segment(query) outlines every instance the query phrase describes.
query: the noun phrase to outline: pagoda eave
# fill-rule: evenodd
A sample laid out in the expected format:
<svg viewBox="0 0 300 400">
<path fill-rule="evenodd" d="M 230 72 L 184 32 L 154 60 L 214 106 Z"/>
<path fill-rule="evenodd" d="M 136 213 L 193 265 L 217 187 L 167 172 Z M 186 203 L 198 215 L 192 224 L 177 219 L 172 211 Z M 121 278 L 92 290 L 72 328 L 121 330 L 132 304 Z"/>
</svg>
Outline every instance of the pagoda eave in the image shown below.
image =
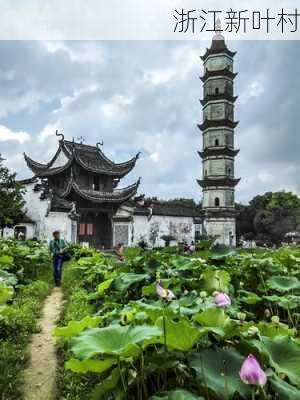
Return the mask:
<svg viewBox="0 0 300 400">
<path fill-rule="evenodd" d="M 208 69 L 203 76 L 199 77 L 200 78 L 202 82 L 204 82 L 210 78 L 219 77 L 226 77 L 231 79 L 234 80 L 238 74 L 231 71 L 227 68 L 220 70 L 212 70 L 208 71 Z"/>
<path fill-rule="evenodd" d="M 204 189 L 206 188 L 217 187 L 226 187 L 233 188 L 239 183 L 240 179 L 241 178 L 232 178 L 224 176 L 225 177 L 215 178 L 210 178 L 206 177 L 203 179 L 198 179 L 197 181 L 200 186 Z"/>
<path fill-rule="evenodd" d="M 225 94 L 213 95 L 208 95 L 203 99 L 200 100 L 201 105 L 204 106 L 208 103 L 212 101 L 219 101 L 226 100 L 232 103 L 235 103 L 238 98 L 238 96 L 231 96 L 227 94 L 223 93 Z"/>
<path fill-rule="evenodd" d="M 198 127 L 201 131 L 205 131 L 206 129 L 220 127 L 227 127 L 232 129 L 236 128 L 239 122 L 240 121 L 232 121 L 228 119 L 216 120 L 211 120 L 205 119 L 203 123 L 197 125 Z"/>
<path fill-rule="evenodd" d="M 216 219 L 225 218 L 236 218 L 237 214 L 237 212 L 233 207 L 231 208 L 225 208 L 219 207 L 221 208 L 207 208 L 205 211 L 205 216 L 207 219 L 211 219 L 218 218 Z"/>
<path fill-rule="evenodd" d="M 224 48 L 217 48 L 213 49 L 213 48 L 208 49 L 207 47 L 206 52 L 203 56 L 200 56 L 201 59 L 204 63 L 208 57 L 212 55 L 220 54 L 224 53 L 233 58 L 236 54 L 238 52 L 233 52 L 228 49 L 227 46 L 222 47 Z M 213 47 L 213 44 L 212 45 Z"/>
<path fill-rule="evenodd" d="M 239 153 L 240 149 L 236 149 L 230 148 L 227 146 L 221 146 L 217 147 L 206 148 L 202 151 L 198 151 L 199 156 L 203 159 L 213 156 L 225 156 L 234 157 Z"/>
</svg>

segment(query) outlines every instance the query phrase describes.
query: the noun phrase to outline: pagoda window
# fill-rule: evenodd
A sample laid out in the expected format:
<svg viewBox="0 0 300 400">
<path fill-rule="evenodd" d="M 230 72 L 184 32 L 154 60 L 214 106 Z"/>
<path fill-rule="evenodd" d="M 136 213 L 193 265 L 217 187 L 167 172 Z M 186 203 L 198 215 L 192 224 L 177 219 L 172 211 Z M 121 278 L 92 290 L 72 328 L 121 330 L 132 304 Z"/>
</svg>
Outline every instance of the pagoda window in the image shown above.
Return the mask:
<svg viewBox="0 0 300 400">
<path fill-rule="evenodd" d="M 214 203 L 215 207 L 219 207 L 220 205 L 220 200 L 217 196 L 214 201 Z"/>
<path fill-rule="evenodd" d="M 219 95 L 219 89 L 217 86 L 215 89 L 215 94 L 218 95 Z"/>
<path fill-rule="evenodd" d="M 215 139 L 215 146 L 219 146 L 219 140 L 217 139 Z"/>
</svg>

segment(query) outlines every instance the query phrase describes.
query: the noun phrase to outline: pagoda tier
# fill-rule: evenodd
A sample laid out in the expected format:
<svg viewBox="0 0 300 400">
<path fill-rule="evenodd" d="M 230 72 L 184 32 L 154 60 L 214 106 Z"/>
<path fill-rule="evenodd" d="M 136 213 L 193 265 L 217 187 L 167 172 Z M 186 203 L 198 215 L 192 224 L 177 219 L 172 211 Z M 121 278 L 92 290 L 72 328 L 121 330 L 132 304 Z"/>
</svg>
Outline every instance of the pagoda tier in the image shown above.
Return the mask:
<svg viewBox="0 0 300 400">
<path fill-rule="evenodd" d="M 206 118 L 203 122 L 204 123 L 200 124 L 197 125 L 200 130 L 203 131 L 210 128 L 227 127 L 233 129 L 238 125 L 239 121 L 232 121 L 228 119 L 212 120 L 210 120 Z"/>
<path fill-rule="evenodd" d="M 238 96 L 231 96 L 230 94 L 226 93 L 221 93 L 217 94 L 211 95 L 206 95 L 204 99 L 202 100 L 200 100 L 201 105 L 204 106 L 209 102 L 211 101 L 215 101 L 226 100 L 232 103 L 235 103 L 236 99 L 237 101 Z"/>
<path fill-rule="evenodd" d="M 212 176 L 211 174 L 211 176 L 200 179 L 197 180 L 198 184 L 203 188 L 214 187 L 229 187 L 233 188 L 234 187 L 239 183 L 240 179 L 241 178 L 235 178 L 224 175 L 225 176 L 219 175 L 221 176 Z"/>
<path fill-rule="evenodd" d="M 223 208 L 219 207 L 221 208 L 207 208 L 205 211 L 205 217 L 214 219 L 214 218 L 218 219 L 231 218 L 236 218 L 236 217 L 238 213 L 236 209 L 234 207 L 230 208 L 226 207 L 227 208 Z"/>
<path fill-rule="evenodd" d="M 213 156 L 225 156 L 234 157 L 238 154 L 240 150 L 238 149 L 234 149 L 230 147 L 226 146 L 221 146 L 217 147 L 213 146 L 215 147 L 207 147 L 202 151 L 198 151 L 199 156 L 203 159 Z"/>
<path fill-rule="evenodd" d="M 127 162 L 119 163 L 115 163 L 107 158 L 98 146 L 91 146 L 74 142 L 63 140 L 59 141 L 59 147 L 55 155 L 48 164 L 42 164 L 33 160 L 24 153 L 25 160 L 28 166 L 37 177 L 43 178 L 57 175 L 69 169 L 74 163 L 81 167 L 84 170 L 99 175 L 106 175 L 118 178 L 121 178 L 128 174 L 134 167 L 139 156 L 139 154 Z M 57 162 L 63 158 L 63 162 Z"/>
<path fill-rule="evenodd" d="M 233 80 L 238 74 L 239 73 L 234 73 L 227 68 L 223 68 L 225 69 L 217 70 L 206 70 L 205 74 L 201 77 L 200 78 L 202 82 L 204 82 L 210 78 L 223 77 L 221 78 L 225 77 L 229 78 Z"/>
<path fill-rule="evenodd" d="M 206 53 L 202 56 L 200 56 L 200 57 L 204 63 L 208 57 L 215 54 L 219 54 L 218 55 L 223 53 L 228 55 L 228 56 L 233 58 L 237 52 L 233 52 L 229 50 L 225 42 L 224 38 L 221 34 L 217 32 L 214 37 L 212 43 L 211 47 L 206 49 Z"/>
</svg>

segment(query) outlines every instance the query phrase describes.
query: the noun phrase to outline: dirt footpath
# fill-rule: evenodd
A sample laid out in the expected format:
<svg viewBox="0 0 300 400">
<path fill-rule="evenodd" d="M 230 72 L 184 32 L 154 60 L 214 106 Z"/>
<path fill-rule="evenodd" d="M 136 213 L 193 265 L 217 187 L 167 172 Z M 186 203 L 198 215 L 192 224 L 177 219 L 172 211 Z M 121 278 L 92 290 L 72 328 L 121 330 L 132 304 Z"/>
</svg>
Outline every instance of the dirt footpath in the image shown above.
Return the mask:
<svg viewBox="0 0 300 400">
<path fill-rule="evenodd" d="M 30 353 L 30 363 L 25 373 L 24 398 L 26 400 L 51 400 L 55 399 L 56 391 L 56 387 L 55 383 L 57 362 L 55 350 L 55 341 L 52 335 L 53 330 L 60 313 L 60 309 L 63 301 L 63 296 L 60 288 L 54 288 L 50 296 L 47 297 L 44 304 L 42 316 L 39 321 L 40 332 L 33 335 L 29 349 Z"/>
</svg>

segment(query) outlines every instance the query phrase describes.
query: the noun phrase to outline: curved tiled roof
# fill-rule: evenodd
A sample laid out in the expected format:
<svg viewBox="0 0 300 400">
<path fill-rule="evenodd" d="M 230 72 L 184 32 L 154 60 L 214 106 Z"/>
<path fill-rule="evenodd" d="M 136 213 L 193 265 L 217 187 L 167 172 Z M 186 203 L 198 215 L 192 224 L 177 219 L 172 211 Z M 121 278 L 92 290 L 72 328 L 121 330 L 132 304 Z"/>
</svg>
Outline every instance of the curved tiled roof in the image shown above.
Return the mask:
<svg viewBox="0 0 300 400">
<path fill-rule="evenodd" d="M 46 177 L 56 175 L 66 170 L 75 162 L 84 169 L 93 173 L 113 176 L 121 178 L 128 174 L 134 167 L 139 156 L 138 154 L 127 162 L 119 163 L 115 163 L 107 158 L 98 146 L 91 146 L 79 143 L 61 140 L 60 145 L 55 155 L 48 164 L 37 163 L 24 153 L 25 160 L 28 166 L 34 173 L 37 177 Z M 62 151 L 68 160 L 64 165 L 57 167 L 53 167 L 57 158 Z"/>
<path fill-rule="evenodd" d="M 65 190 L 59 194 L 59 198 L 67 198 L 69 194 L 73 191 L 79 195 L 79 197 L 94 203 L 107 203 L 105 202 L 114 203 L 121 203 L 126 201 L 132 198 L 137 192 L 141 179 L 140 179 L 135 183 L 127 187 L 120 189 L 116 189 L 111 192 L 97 191 L 89 189 L 84 189 L 79 187 L 77 183 L 71 169 L 71 177 Z"/>
</svg>

